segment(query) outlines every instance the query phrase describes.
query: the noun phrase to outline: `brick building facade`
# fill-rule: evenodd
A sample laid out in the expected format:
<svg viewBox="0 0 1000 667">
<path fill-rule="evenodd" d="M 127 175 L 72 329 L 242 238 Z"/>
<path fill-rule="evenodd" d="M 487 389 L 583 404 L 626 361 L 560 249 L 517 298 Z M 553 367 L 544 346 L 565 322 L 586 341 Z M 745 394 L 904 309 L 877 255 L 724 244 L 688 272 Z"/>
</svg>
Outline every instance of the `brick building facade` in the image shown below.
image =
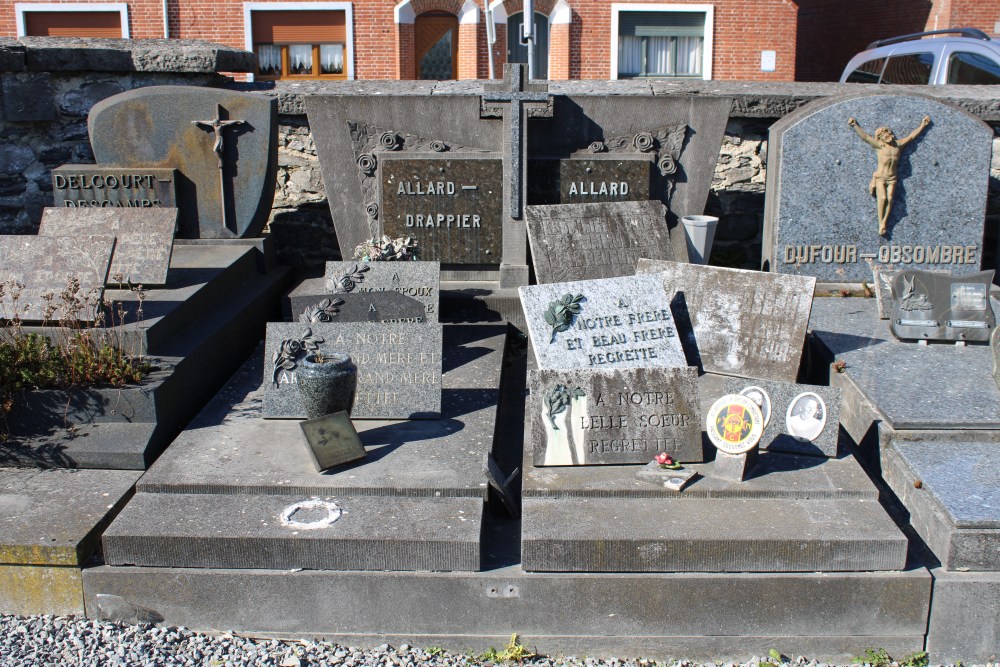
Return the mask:
<svg viewBox="0 0 1000 667">
<path fill-rule="evenodd" d="M 526 54 L 515 38 L 523 22 L 522 0 L 489 0 L 489 15 L 482 0 L 268 0 L 156 0 L 39 2 L 3 0 L 0 4 L 0 36 L 46 35 L 202 39 L 256 51 L 262 66 L 257 78 L 407 79 L 486 78 L 490 70 L 489 23 L 494 27 L 493 64 L 498 73 L 507 60 L 524 62 Z M 795 0 L 676 0 L 672 2 L 588 0 L 534 0 L 538 38 L 536 71 L 541 79 L 611 79 L 641 76 L 666 76 L 724 80 L 835 80 L 848 59 L 873 39 L 927 29 L 969 26 L 993 33 L 1000 19 L 1000 0 Z"/>
</svg>

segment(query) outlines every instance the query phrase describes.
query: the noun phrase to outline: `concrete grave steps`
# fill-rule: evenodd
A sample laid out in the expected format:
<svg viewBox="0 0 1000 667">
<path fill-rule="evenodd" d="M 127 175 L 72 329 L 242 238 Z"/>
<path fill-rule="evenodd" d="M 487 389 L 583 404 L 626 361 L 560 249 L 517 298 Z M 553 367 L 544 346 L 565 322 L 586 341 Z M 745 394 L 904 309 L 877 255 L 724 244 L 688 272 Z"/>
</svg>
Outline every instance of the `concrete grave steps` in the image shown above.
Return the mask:
<svg viewBox="0 0 1000 667">
<path fill-rule="evenodd" d="M 141 471 L 147 467 L 147 449 L 150 444 L 163 439 L 164 435 L 157 435 L 163 430 L 154 422 L 100 422 L 77 425 L 70 437 L 64 429 L 51 433 L 37 435 L 25 440 L 14 438 L 0 452 L 0 464 L 12 466 L 27 466 L 113 470 L 130 470 Z"/>
<path fill-rule="evenodd" d="M 83 613 L 81 566 L 99 547 L 100 533 L 131 495 L 133 486 L 140 473 L 135 471 L 75 470 L 42 470 L 26 468 L 0 468 L 0 614 Z"/>
<path fill-rule="evenodd" d="M 841 664 L 870 647 L 884 647 L 894 656 L 922 650 L 932 579 L 923 567 L 909 572 L 773 574 L 531 574 L 514 565 L 482 572 L 355 572 L 161 568 L 100 566 L 86 570 L 84 578 L 89 614 L 134 621 L 137 615 L 156 614 L 165 624 L 285 637 L 316 636 L 356 646 L 405 643 L 464 651 L 502 646 L 514 631 L 528 647 L 549 655 L 615 655 L 653 658 L 742 659 L 776 648 L 788 656 L 803 655 Z M 112 607 L 132 609 L 132 618 L 109 613 Z"/>
</svg>

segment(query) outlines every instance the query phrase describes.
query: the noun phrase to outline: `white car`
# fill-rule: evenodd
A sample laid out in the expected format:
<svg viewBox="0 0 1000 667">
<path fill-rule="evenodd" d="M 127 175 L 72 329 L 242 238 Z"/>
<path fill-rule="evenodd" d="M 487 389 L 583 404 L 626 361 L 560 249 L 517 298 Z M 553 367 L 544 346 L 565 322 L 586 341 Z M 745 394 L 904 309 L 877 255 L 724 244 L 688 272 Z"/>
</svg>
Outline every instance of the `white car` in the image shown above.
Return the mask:
<svg viewBox="0 0 1000 667">
<path fill-rule="evenodd" d="M 874 42 L 848 62 L 839 82 L 925 85 L 956 84 L 1000 84 L 1000 42 L 976 29 L 965 28 L 911 34 Z M 958 35 L 950 37 L 925 37 L 942 34 Z"/>
</svg>

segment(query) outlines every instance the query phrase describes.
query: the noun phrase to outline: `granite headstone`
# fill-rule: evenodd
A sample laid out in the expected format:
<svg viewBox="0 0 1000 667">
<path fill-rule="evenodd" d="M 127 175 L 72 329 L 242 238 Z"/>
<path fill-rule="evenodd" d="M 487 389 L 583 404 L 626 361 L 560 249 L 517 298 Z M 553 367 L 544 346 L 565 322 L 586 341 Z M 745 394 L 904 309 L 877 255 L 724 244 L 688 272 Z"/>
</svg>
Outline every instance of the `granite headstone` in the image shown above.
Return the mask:
<svg viewBox="0 0 1000 667">
<path fill-rule="evenodd" d="M 326 263 L 325 278 L 327 292 L 331 295 L 350 293 L 366 294 L 371 292 L 394 291 L 413 298 L 424 304 L 426 321 L 433 323 L 438 321 L 440 281 L 440 263 L 435 261 L 385 262 L 332 261 Z"/>
<path fill-rule="evenodd" d="M 13 319 L 16 315 L 23 321 L 48 321 L 73 320 L 84 322 L 94 321 L 98 313 L 115 246 L 115 236 L 82 235 L 71 237 L 55 237 L 24 235 L 0 236 L 0 283 L 5 287 L 0 304 L 0 318 Z M 71 280 L 78 281 L 77 291 L 68 301 L 58 296 L 68 290 Z M 79 307 L 72 305 L 73 300 L 79 302 Z M 45 295 L 53 295 L 49 301 Z M 13 287 L 15 283 L 24 287 Z"/>
<path fill-rule="evenodd" d="M 324 352 L 339 352 L 349 355 L 357 367 L 357 391 L 351 416 L 355 419 L 398 419 L 439 418 L 441 410 L 442 341 L 442 325 L 417 324 L 317 323 L 313 324 L 269 322 L 266 330 L 264 375 L 263 416 L 267 418 L 303 418 L 304 411 L 296 383 L 295 365 L 312 345 Z"/>
<path fill-rule="evenodd" d="M 674 259 L 666 220 L 667 208 L 659 201 L 577 204 L 573 205 L 529 206 L 527 210 L 527 226 L 536 278 L 539 283 L 560 282 L 634 275 L 637 262 L 642 257 L 666 260 Z"/>
<path fill-rule="evenodd" d="M 700 405 L 696 368 L 651 368 L 592 370 L 542 370 L 529 372 L 531 433 L 534 466 L 565 466 L 646 463 L 663 451 L 679 462 L 699 462 L 705 460 L 702 446 Z"/>
<path fill-rule="evenodd" d="M 638 274 L 655 274 L 660 278 L 669 298 L 673 314 L 690 359 L 696 352 L 705 371 L 720 374 L 794 381 L 798 374 L 816 282 L 814 278 L 664 261 L 640 259 L 637 270 Z"/>
<path fill-rule="evenodd" d="M 263 229 L 271 210 L 277 174 L 277 100 L 265 96 L 221 89 L 186 86 L 151 86 L 128 91 L 108 98 L 94 105 L 89 116 L 89 134 L 97 164 L 116 168 L 177 168 L 176 205 L 180 211 L 180 235 L 184 237 L 220 239 L 254 237 Z"/>
<path fill-rule="evenodd" d="M 980 270 L 993 132 L 988 125 L 955 106 L 925 96 L 871 93 L 824 98 L 806 105 L 772 125 L 769 137 L 763 253 L 764 264 L 770 271 L 815 277 L 822 282 L 859 282 L 867 280 L 875 263 L 890 268 L 942 269 L 966 274 Z M 849 125 L 850 118 L 876 143 L 889 136 L 879 131 L 888 127 L 898 138 L 895 150 L 896 172 L 887 182 L 872 173 L 891 168 L 878 163 L 887 160 Z M 895 182 L 885 233 L 881 235 L 877 201 L 873 194 Z M 923 117 L 930 117 L 930 125 L 921 130 Z"/>
<path fill-rule="evenodd" d="M 74 208 L 131 208 L 176 207 L 177 171 L 170 168 L 142 168 L 99 165 L 63 165 L 52 170 L 52 181 L 54 206 Z"/>
<path fill-rule="evenodd" d="M 915 270 L 901 270 L 893 277 L 892 290 L 895 297 L 890 330 L 899 339 L 910 340 L 987 341 L 996 322 L 990 299 L 990 291 L 994 270 L 959 276 Z"/>
<path fill-rule="evenodd" d="M 682 367 L 688 365 L 680 342 L 660 276 L 629 276 L 605 279 L 538 285 L 518 288 L 521 302 L 538 367 L 542 369 Z"/>
<path fill-rule="evenodd" d="M 76 237 L 82 235 L 95 234 L 113 236 L 117 239 L 108 277 L 109 283 L 153 285 L 164 285 L 167 279 L 177 219 L 177 208 L 137 209 L 99 208 L 63 208 L 49 207 L 44 209 L 38 234 L 44 236 Z"/>
<path fill-rule="evenodd" d="M 834 458 L 838 455 L 839 421 L 842 389 L 835 387 L 799 384 L 761 379 L 746 379 L 726 378 L 724 390 L 728 393 L 745 395 L 759 405 L 764 416 L 765 426 L 759 445 L 761 449 Z M 815 398 L 816 407 L 811 414 L 805 414 L 806 401 L 810 398 Z M 817 423 L 809 423 L 799 427 L 799 421 L 813 418 Z"/>
<path fill-rule="evenodd" d="M 414 324 L 427 322 L 426 305 L 413 298 L 394 291 L 329 294 L 289 294 L 290 320 L 304 323 L 317 322 L 362 322 L 394 324 Z"/>
</svg>

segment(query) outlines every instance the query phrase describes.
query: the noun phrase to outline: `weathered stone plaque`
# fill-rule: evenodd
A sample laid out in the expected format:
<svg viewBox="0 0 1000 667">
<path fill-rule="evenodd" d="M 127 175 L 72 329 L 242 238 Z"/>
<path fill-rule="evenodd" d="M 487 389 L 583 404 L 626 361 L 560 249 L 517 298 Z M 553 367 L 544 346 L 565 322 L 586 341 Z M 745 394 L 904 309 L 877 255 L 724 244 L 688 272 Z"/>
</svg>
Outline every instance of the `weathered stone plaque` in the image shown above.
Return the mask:
<svg viewBox="0 0 1000 667">
<path fill-rule="evenodd" d="M 869 278 L 874 263 L 897 269 L 944 270 L 968 274 L 981 269 L 984 223 L 993 134 L 989 126 L 959 108 L 924 96 L 893 94 L 862 94 L 821 99 L 805 106 L 775 123 L 770 131 L 763 253 L 764 264 L 773 272 L 812 276 L 823 282 L 860 282 Z M 891 189 L 891 201 L 883 232 L 880 219 L 886 193 Z M 850 119 L 874 144 L 860 137 Z"/>
<path fill-rule="evenodd" d="M 542 283 L 560 282 L 634 275 L 637 262 L 642 257 L 670 260 L 674 258 L 666 220 L 667 208 L 659 201 L 541 206 L 530 206 L 527 210 L 528 233 L 537 282 Z"/>
<path fill-rule="evenodd" d="M 441 415 L 442 325 L 414 324 L 314 323 L 267 323 L 265 347 L 263 413 L 264 418 L 301 418 L 305 416 L 297 386 L 295 367 L 289 368 L 288 360 L 295 364 L 305 355 L 305 350 L 312 345 L 325 352 L 337 352 L 349 355 L 358 368 L 356 397 L 351 416 L 355 419 L 434 419 Z"/>
<path fill-rule="evenodd" d="M 54 203 L 55 207 L 84 208 L 131 208 L 176 207 L 176 170 L 168 168 L 139 168 L 96 165 L 63 165 L 52 170 L 52 180 Z"/>
<path fill-rule="evenodd" d="M 302 421 L 300 426 L 312 459 L 318 471 L 323 471 L 333 467 L 365 458 L 367 453 L 347 412 L 343 411 L 313 419 Z"/>
<path fill-rule="evenodd" d="M 905 270 L 897 273 L 893 278 L 892 288 L 895 299 L 889 328 L 898 339 L 911 340 L 988 341 L 996 322 L 989 295 L 994 271 L 985 271 L 974 274 L 957 276 L 914 270 Z"/>
<path fill-rule="evenodd" d="M 67 320 L 90 322 L 96 318 L 115 245 L 115 236 L 92 236 L 57 237 L 17 235 L 13 236 L 0 236 L 0 283 L 5 287 L 0 304 L 2 317 L 7 320 L 19 316 L 22 321 Z M 58 296 L 67 290 L 71 280 L 80 281 L 76 297 L 80 303 L 78 307 L 70 306 Z M 21 284 L 24 288 L 12 288 L 13 283 Z M 47 303 L 44 295 L 53 295 Z"/>
<path fill-rule="evenodd" d="M 380 159 L 380 215 L 385 233 L 391 237 L 411 236 L 418 240 L 421 258 L 448 264 L 500 264 L 502 244 L 503 166 L 500 158 L 390 158 L 384 155 Z"/>
<path fill-rule="evenodd" d="M 566 466 L 646 463 L 662 451 L 682 462 L 699 462 L 704 460 L 702 444 L 700 407 L 696 368 L 679 368 L 584 370 L 561 371 L 543 370 L 530 372 L 530 415 L 534 466 Z"/>
<path fill-rule="evenodd" d="M 725 382 L 725 392 L 733 394 L 740 394 L 750 399 L 761 408 L 764 418 L 764 429 L 759 443 L 760 449 L 835 458 L 838 454 L 839 416 L 842 390 L 835 387 L 799 384 L 768 380 L 728 378 Z"/>
<path fill-rule="evenodd" d="M 81 235 L 96 234 L 113 236 L 117 239 L 108 276 L 108 283 L 155 285 L 164 285 L 167 279 L 177 218 L 177 208 L 137 209 L 103 208 L 62 208 L 50 207 L 44 209 L 38 234 L 44 236 L 77 237 Z"/>
<path fill-rule="evenodd" d="M 291 320 L 302 323 L 325 322 L 361 322 L 395 324 L 415 324 L 427 322 L 425 305 L 413 298 L 394 291 L 330 294 L 290 294 Z"/>
<path fill-rule="evenodd" d="M 180 236 L 195 238 L 240 238 L 257 236 L 264 227 L 271 209 L 277 173 L 277 100 L 258 95 L 221 89 L 186 86 L 151 86 L 128 91 L 108 98 L 94 105 L 89 116 L 89 132 L 92 147 L 98 166 L 175 168 L 179 172 L 176 188 L 176 205 L 180 212 Z"/>
<path fill-rule="evenodd" d="M 552 159 L 534 159 L 528 163 L 528 204 L 577 204 L 607 202 L 643 201 L 651 199 L 650 195 L 654 164 L 648 155 L 633 158 L 620 158 L 615 156 L 585 159 L 581 158 L 560 160 Z"/>
<path fill-rule="evenodd" d="M 342 261 L 340 262 L 327 262 L 325 271 L 326 289 L 330 295 L 349 293 L 363 294 L 372 292 L 393 291 L 413 298 L 424 304 L 427 322 L 438 322 L 440 277 L 440 263 L 435 261 L 395 262 L 370 262 Z"/>
<path fill-rule="evenodd" d="M 661 279 L 657 276 L 631 276 L 607 279 L 546 284 L 518 288 L 535 355 L 539 369 L 684 367 L 688 365 L 684 355 Z"/>
<path fill-rule="evenodd" d="M 672 310 L 690 357 L 696 351 L 704 371 L 722 374 L 794 381 L 798 373 L 816 283 L 815 278 L 643 259 L 638 264 L 638 274 L 659 274 L 670 301 Z"/>
</svg>

